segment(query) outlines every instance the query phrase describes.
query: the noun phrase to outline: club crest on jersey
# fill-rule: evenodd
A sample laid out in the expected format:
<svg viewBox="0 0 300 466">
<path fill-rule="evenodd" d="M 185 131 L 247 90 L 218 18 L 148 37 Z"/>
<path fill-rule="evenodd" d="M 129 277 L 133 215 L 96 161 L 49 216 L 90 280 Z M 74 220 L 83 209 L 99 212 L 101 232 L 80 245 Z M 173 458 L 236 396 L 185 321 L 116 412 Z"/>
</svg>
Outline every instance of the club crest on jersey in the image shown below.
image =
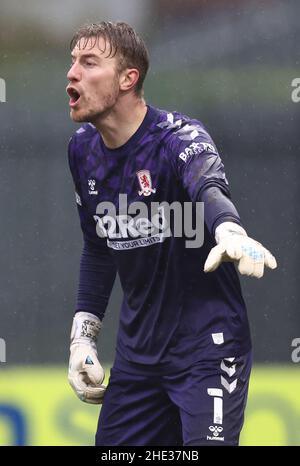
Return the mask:
<svg viewBox="0 0 300 466">
<path fill-rule="evenodd" d="M 148 196 L 156 192 L 156 188 L 152 188 L 152 182 L 150 172 L 149 170 L 141 170 L 137 172 L 137 175 L 139 183 L 141 190 L 138 191 L 139 196 L 144 195 L 144 196 Z"/>
<path fill-rule="evenodd" d="M 98 195 L 98 190 L 95 190 L 96 180 L 94 179 L 89 179 L 88 182 L 89 189 L 88 193 L 91 195 Z"/>
</svg>

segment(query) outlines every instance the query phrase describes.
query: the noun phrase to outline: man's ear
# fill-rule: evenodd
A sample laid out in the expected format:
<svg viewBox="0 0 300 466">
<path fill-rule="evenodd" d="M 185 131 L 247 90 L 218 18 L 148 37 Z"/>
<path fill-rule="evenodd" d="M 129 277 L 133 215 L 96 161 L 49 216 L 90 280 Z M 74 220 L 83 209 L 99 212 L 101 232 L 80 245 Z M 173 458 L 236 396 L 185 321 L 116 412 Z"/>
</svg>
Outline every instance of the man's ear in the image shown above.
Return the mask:
<svg viewBox="0 0 300 466">
<path fill-rule="evenodd" d="M 136 68 L 132 68 L 132 69 L 127 68 L 121 73 L 120 78 L 120 90 L 125 91 L 132 90 L 130 89 L 134 88 L 139 78 L 139 72 Z"/>
</svg>

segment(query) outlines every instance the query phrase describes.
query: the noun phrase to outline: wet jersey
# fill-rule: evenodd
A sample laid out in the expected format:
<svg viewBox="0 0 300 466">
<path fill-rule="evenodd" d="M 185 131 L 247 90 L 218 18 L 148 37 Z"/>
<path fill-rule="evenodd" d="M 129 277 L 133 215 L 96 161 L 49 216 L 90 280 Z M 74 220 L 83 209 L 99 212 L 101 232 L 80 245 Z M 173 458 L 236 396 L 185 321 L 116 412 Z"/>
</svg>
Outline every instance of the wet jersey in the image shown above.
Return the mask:
<svg viewBox="0 0 300 466">
<path fill-rule="evenodd" d="M 90 312 L 103 319 L 115 277 L 118 272 L 124 295 L 120 315 L 116 347 L 116 367 L 128 368 L 141 367 L 168 370 L 185 367 L 197 361 L 223 356 L 228 357 L 245 354 L 251 346 L 247 313 L 234 263 L 224 262 L 213 273 L 204 273 L 203 267 L 211 248 L 215 246 L 214 233 L 216 226 L 224 221 L 239 221 L 239 217 L 227 211 L 215 218 L 213 226 L 206 223 L 206 212 L 214 208 L 213 199 L 202 209 L 200 204 L 205 190 L 212 186 L 221 189 L 226 196 L 230 195 L 223 164 L 213 141 L 201 122 L 177 112 L 168 112 L 148 105 L 146 116 L 135 134 L 122 146 L 116 149 L 107 149 L 98 130 L 91 124 L 84 124 L 72 137 L 69 144 L 69 162 L 76 189 L 76 198 L 84 239 L 84 247 L 81 262 L 77 306 L 77 310 Z M 191 241 L 192 223 L 198 233 L 198 242 Z M 197 223 L 202 215 L 204 221 Z"/>
</svg>

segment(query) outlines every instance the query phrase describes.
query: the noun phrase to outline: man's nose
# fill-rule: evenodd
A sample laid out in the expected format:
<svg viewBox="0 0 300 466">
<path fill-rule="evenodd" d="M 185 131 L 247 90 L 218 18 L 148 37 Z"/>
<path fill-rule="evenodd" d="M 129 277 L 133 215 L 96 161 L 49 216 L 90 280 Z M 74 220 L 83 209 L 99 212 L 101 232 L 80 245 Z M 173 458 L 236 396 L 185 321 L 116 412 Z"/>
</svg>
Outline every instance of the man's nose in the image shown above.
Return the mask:
<svg viewBox="0 0 300 466">
<path fill-rule="evenodd" d="M 70 81 L 78 81 L 81 79 L 81 75 L 80 68 L 76 62 L 74 63 L 73 63 L 67 74 L 67 79 Z"/>
</svg>

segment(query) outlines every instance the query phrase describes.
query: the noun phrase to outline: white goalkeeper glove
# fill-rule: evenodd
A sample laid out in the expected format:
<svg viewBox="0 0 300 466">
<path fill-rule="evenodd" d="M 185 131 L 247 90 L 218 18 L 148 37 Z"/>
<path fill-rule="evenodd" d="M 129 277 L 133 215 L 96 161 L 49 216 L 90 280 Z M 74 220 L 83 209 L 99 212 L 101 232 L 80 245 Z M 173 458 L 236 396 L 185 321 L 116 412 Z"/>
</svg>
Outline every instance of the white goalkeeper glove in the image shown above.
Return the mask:
<svg viewBox="0 0 300 466">
<path fill-rule="evenodd" d="M 217 227 L 215 233 L 215 237 L 217 244 L 210 252 L 205 263 L 204 268 L 204 272 L 213 272 L 222 262 L 231 261 L 236 261 L 240 273 L 246 275 L 261 278 L 264 273 L 264 266 L 275 269 L 277 265 L 275 257 L 257 241 L 248 237 L 246 231 L 239 225 L 233 222 L 224 222 Z"/>
<path fill-rule="evenodd" d="M 98 359 L 96 344 L 99 332 L 102 325 L 100 319 L 95 315 L 85 312 L 77 312 L 74 317 L 71 334 L 70 356 L 68 378 L 70 384 L 78 397 L 85 402 L 95 404 L 101 404 L 106 387 L 102 384 L 105 375 L 102 367 Z"/>
</svg>

